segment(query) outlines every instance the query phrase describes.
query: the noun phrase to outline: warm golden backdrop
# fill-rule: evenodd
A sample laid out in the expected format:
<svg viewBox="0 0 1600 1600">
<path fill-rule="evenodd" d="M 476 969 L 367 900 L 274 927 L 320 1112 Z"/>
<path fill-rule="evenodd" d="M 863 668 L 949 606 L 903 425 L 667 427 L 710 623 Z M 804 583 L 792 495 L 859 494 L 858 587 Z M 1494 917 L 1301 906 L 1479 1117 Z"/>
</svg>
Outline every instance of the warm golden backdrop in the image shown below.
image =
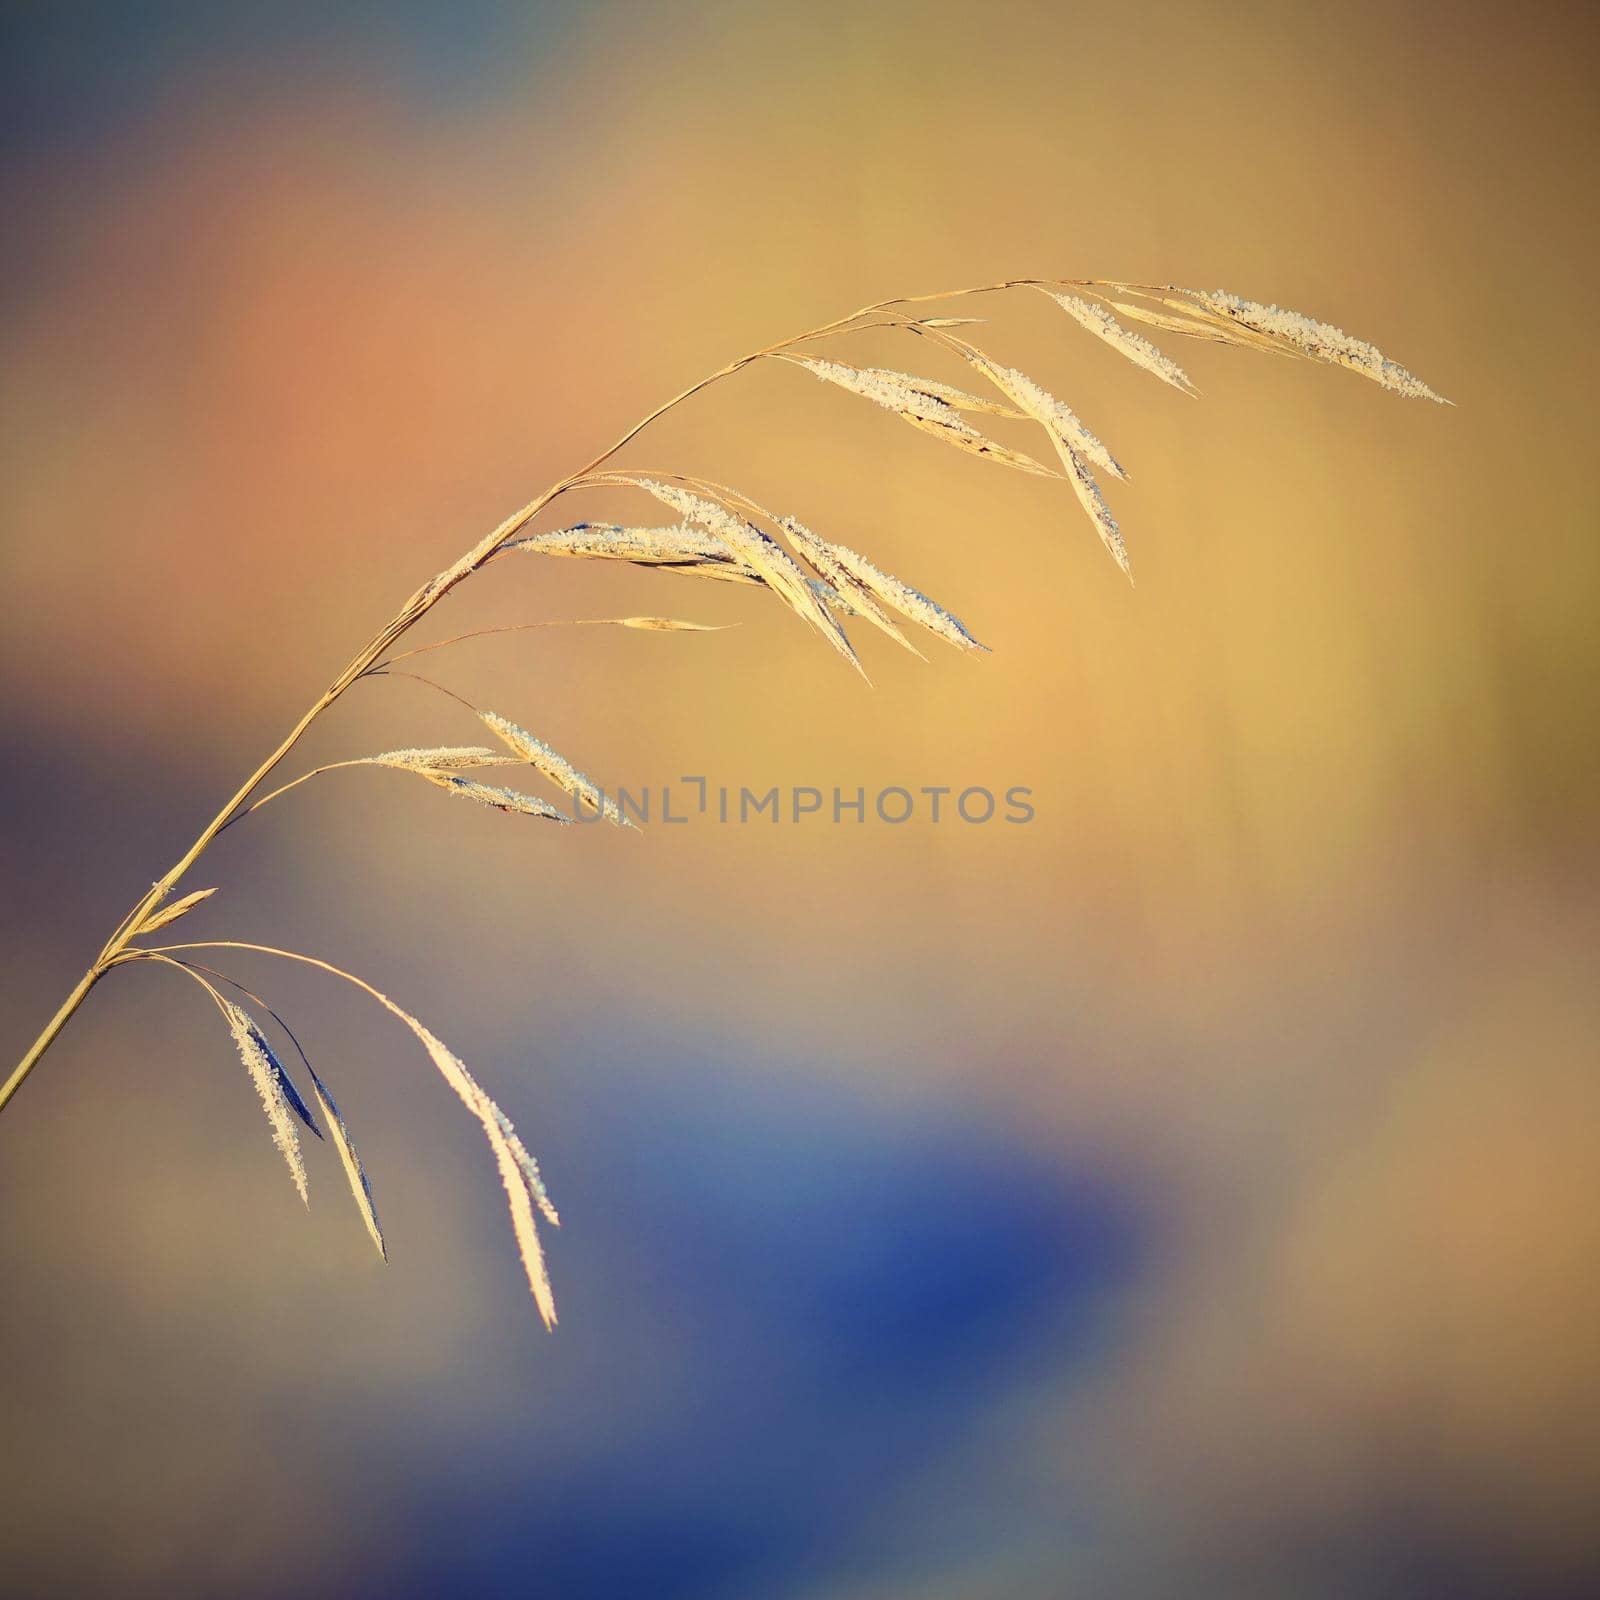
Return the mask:
<svg viewBox="0 0 1600 1600">
<path fill-rule="evenodd" d="M 1217 285 L 1331 318 L 1416 369 L 1458 409 L 1403 402 L 1349 375 L 1203 345 L 1178 351 L 1204 398 L 1157 386 L 1039 301 L 988 305 L 991 348 L 1064 394 L 1131 470 L 1115 497 L 1140 583 L 1124 584 L 1060 486 L 980 466 L 792 370 L 753 370 L 675 415 L 626 459 L 730 479 L 946 601 L 996 653 L 921 664 L 868 636 L 871 691 L 770 603 L 653 574 L 504 561 L 453 597 L 436 627 L 655 611 L 742 626 L 703 637 L 588 630 L 490 638 L 433 658 L 437 674 L 614 782 L 1033 787 L 1031 826 L 653 827 L 642 837 L 520 826 L 380 772 L 333 773 L 228 836 L 200 870 L 225 889 L 189 926 L 329 954 L 396 994 L 465 1055 L 531 1136 L 569 1220 L 552 1248 L 563 1330 L 538 1334 L 476 1137 L 393 1023 L 304 976 L 241 965 L 305 1026 L 364 1142 L 396 1257 L 380 1274 L 327 1160 L 301 1217 L 225 1039 L 171 976 L 130 971 L 108 980 L 2 1122 L 5 1582 L 36 1592 L 442 1592 L 695 1595 L 1566 1594 L 1593 1580 L 1599 1212 L 1595 1166 L 1595 490 L 1587 277 L 1595 255 L 1593 22 L 1582 7 L 1192 4 L 474 7 L 131 21 L 114 7 L 17 22 L 4 165 L 3 396 L 8 1048 L 18 1054 L 128 903 L 404 593 L 663 397 L 734 354 L 881 296 L 1036 272 Z M 313 737 L 308 757 L 472 738 L 445 700 L 393 682 L 363 687 Z M 937 1349 L 915 1404 L 850 1341 L 874 1318 L 891 1367 Z M 907 1266 L 907 1243 L 934 1218 L 957 1198 L 952 1252 Z M 830 1300 L 840 1254 L 866 1287 Z"/>
</svg>

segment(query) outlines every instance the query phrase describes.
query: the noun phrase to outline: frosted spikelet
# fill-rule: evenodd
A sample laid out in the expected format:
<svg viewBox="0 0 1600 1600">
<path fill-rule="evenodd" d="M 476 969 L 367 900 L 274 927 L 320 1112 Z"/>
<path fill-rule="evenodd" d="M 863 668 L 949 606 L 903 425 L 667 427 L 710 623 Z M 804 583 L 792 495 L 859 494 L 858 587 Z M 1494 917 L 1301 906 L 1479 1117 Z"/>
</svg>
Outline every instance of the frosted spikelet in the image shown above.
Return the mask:
<svg viewBox="0 0 1600 1600">
<path fill-rule="evenodd" d="M 913 654 L 920 655 L 868 590 L 854 578 L 839 557 L 838 548 L 814 533 L 792 517 L 784 516 L 777 521 L 796 548 L 827 581 L 821 586 L 827 593 L 827 601 L 870 622 Z"/>
<path fill-rule="evenodd" d="M 478 628 L 430 643 L 399 648 L 442 597 L 512 552 L 600 560 L 767 589 L 860 669 L 840 620 L 860 617 L 918 655 L 907 620 L 965 651 L 986 650 L 953 613 L 844 545 L 820 537 L 793 517 L 778 517 L 735 488 L 674 470 L 632 467 L 623 455 L 657 420 L 711 386 L 775 359 L 792 364 L 964 452 L 1053 480 L 1064 477 L 1119 566 L 1128 571 L 1128 552 L 1095 473 L 1126 476 L 1114 456 L 1072 409 L 1025 374 L 958 335 L 973 318 L 916 315 L 909 308 L 978 295 L 1045 294 L 1092 335 L 1174 388 L 1195 392 L 1187 374 L 1132 325 L 1293 359 L 1342 365 L 1403 396 L 1440 399 L 1424 382 L 1365 342 L 1299 313 L 1224 293 L 1094 279 L 1015 277 L 954 292 L 895 296 L 733 359 L 646 414 L 607 448 L 530 498 L 407 599 L 354 656 L 167 872 L 143 891 L 55 1015 L 0 1088 L 2 1110 L 103 974 L 135 961 L 182 969 L 218 1004 L 268 1119 L 271 1135 L 303 1200 L 308 1192 L 297 1118 L 320 1139 L 318 1125 L 251 1015 L 213 985 L 213 976 L 283 1026 L 249 990 L 183 953 L 209 949 L 251 951 L 319 967 L 370 994 L 405 1024 L 484 1132 L 504 1186 L 519 1252 L 534 1299 L 548 1327 L 556 1316 L 537 1223 L 559 1221 L 537 1166 L 509 1119 L 446 1047 L 416 1019 L 348 971 L 295 950 L 229 939 L 137 944 L 209 900 L 210 888 L 172 897 L 216 837 L 321 774 L 351 767 L 399 770 L 472 804 L 565 824 L 589 814 L 632 828 L 618 803 L 543 741 L 495 712 L 481 711 L 455 689 L 398 663 L 472 639 L 564 625 L 604 625 L 659 632 L 704 631 L 701 625 L 655 615 L 549 618 Z M 497 744 L 413 746 L 326 763 L 261 792 L 315 723 L 358 683 L 402 678 L 428 686 L 480 719 Z M 676 519 L 670 526 L 636 527 L 585 521 L 547 533 L 530 531 L 549 508 L 571 496 L 620 489 L 647 492 Z M 846 340 L 890 333 L 917 337 L 983 394 L 902 371 L 827 359 Z M 339 1107 L 308 1061 L 313 1103 L 320 1107 L 369 1235 L 384 1250 L 370 1185 Z M 975 413 L 1030 422 L 1046 430 L 1061 471 L 990 438 L 967 419 Z M 482 780 L 504 766 L 530 766 L 573 800 L 571 807 Z M 1012 539 L 986 541 L 984 559 L 1000 559 Z M 791 429 L 775 441 L 795 458 L 801 442 Z M 1012 513 L 996 506 L 990 518 L 1008 536 Z M 435 914 L 430 929 L 455 929 Z"/>
<path fill-rule="evenodd" d="M 1024 414 L 1001 401 L 977 395 L 939 381 L 880 368 L 862 368 L 857 370 L 863 378 L 935 400 L 957 411 L 989 414 L 1014 418 L 1020 417 Z"/>
<path fill-rule="evenodd" d="M 497 713 L 486 711 L 479 713 L 481 720 L 522 760 L 528 763 L 587 808 L 615 825 L 635 827 L 595 783 L 544 742 Z M 515 791 L 501 791 L 509 796 Z"/>
<path fill-rule="evenodd" d="M 518 758 L 505 752 L 481 747 L 427 747 L 402 749 L 386 752 L 364 759 L 367 763 L 415 772 L 452 771 L 491 766 L 518 765 Z"/>
<path fill-rule="evenodd" d="M 826 381 L 831 382 L 898 414 L 911 425 L 969 453 L 1035 474 L 1055 477 L 1051 470 L 1029 456 L 998 443 L 967 424 L 954 406 L 932 390 L 948 386 L 931 386 L 913 376 L 884 369 L 863 369 L 814 357 L 787 357 Z"/>
<path fill-rule="evenodd" d="M 291 1094 L 298 1105 L 298 1113 L 308 1126 L 313 1126 L 309 1112 L 299 1100 L 279 1062 L 254 1021 L 236 1003 L 218 998 L 238 1053 L 261 1099 L 275 1146 L 284 1158 L 295 1186 L 303 1202 L 309 1204 L 307 1175 L 291 1108 Z"/>
<path fill-rule="evenodd" d="M 424 771 L 420 773 L 426 780 L 455 797 L 464 799 L 510 814 L 526 815 L 562 824 L 570 824 L 573 820 L 570 816 L 538 797 L 505 787 L 485 784 L 448 771 Z"/>
<path fill-rule="evenodd" d="M 567 824 L 573 819 L 549 803 L 516 790 L 489 784 L 461 775 L 471 769 L 523 765 L 526 757 L 481 747 L 428 747 L 400 749 L 352 761 L 347 765 L 373 765 L 415 774 L 454 797 L 466 799 L 507 813 L 525 815 Z"/>
<path fill-rule="evenodd" d="M 726 544 L 712 534 L 688 523 L 666 528 L 627 527 L 611 524 L 581 523 L 568 528 L 512 541 L 506 548 L 530 553 L 593 559 L 615 559 L 646 565 L 728 561 L 735 559 Z"/>
<path fill-rule="evenodd" d="M 1186 394 L 1195 395 L 1199 392 L 1182 369 L 1149 340 L 1119 323 L 1105 308 L 1074 296 L 1047 291 L 1055 302 L 1086 329 L 1118 351 L 1134 364 L 1158 377 L 1164 382 Z"/>
<path fill-rule="evenodd" d="M 710 532 L 782 597 L 798 615 L 815 627 L 858 671 L 861 665 L 846 635 L 826 607 L 819 603 L 798 566 L 765 532 L 720 504 L 675 485 L 641 477 L 636 484 L 687 519 Z"/>
<path fill-rule="evenodd" d="M 1070 472 L 1070 465 L 1065 459 L 1065 450 L 1070 450 L 1120 479 L 1128 476 L 1107 449 L 1068 406 L 1018 369 L 1002 366 L 974 350 L 969 359 L 1004 393 L 1045 429 Z"/>
<path fill-rule="evenodd" d="M 861 591 L 961 649 L 987 651 L 988 647 L 976 639 L 959 619 L 918 590 L 878 568 L 859 553 L 841 545 L 818 540 L 818 544 L 824 544 L 831 563 L 836 566 L 848 585 L 852 598 Z"/>
<path fill-rule="evenodd" d="M 337 1104 L 324 1083 L 307 1060 L 306 1066 L 311 1079 L 313 1091 L 328 1125 L 331 1138 L 340 1156 L 350 1189 L 368 1232 L 381 1258 L 387 1260 L 386 1246 L 376 1212 L 371 1186 L 350 1132 Z"/>
<path fill-rule="evenodd" d="M 491 1097 L 481 1088 L 461 1061 L 414 1016 L 386 997 L 373 991 L 381 1004 L 404 1023 L 420 1041 L 443 1078 L 480 1123 L 494 1155 L 507 1196 L 515 1238 L 533 1297 L 547 1328 L 553 1328 L 558 1318 L 534 1215 L 536 1205 L 555 1226 L 560 1221 L 550 1203 L 536 1164 L 526 1151 L 508 1119 Z"/>
<path fill-rule="evenodd" d="M 1131 565 L 1124 540 L 1117 523 L 1092 473 L 1085 462 L 1068 446 L 1061 453 L 1075 494 L 1094 525 L 1103 543 L 1124 573 L 1131 579 Z"/>
<path fill-rule="evenodd" d="M 1443 404 L 1450 404 L 1406 368 L 1385 357 L 1373 344 L 1356 338 L 1334 326 L 1293 311 L 1245 299 L 1223 291 L 1186 291 L 1193 299 L 1211 311 L 1268 338 L 1282 340 L 1313 359 L 1353 370 L 1391 391 L 1407 397 L 1428 399 Z"/>
</svg>

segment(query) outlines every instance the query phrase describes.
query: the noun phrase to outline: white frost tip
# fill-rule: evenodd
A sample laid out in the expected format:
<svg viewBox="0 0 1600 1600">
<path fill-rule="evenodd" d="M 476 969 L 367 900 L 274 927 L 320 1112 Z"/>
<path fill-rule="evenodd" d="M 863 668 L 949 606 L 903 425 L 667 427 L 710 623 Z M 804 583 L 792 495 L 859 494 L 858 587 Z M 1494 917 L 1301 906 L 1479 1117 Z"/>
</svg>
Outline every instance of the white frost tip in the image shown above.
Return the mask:
<svg viewBox="0 0 1600 1600">
<path fill-rule="evenodd" d="M 253 1020 L 238 1005 L 223 1000 L 224 1014 L 236 1047 L 262 1102 L 274 1143 L 284 1158 L 302 1201 L 309 1205 L 307 1176 L 293 1115 L 283 1086 L 284 1080 L 282 1069 Z"/>
<path fill-rule="evenodd" d="M 1388 390 L 1409 397 L 1429 399 L 1441 404 L 1452 404 L 1410 371 L 1385 357 L 1373 344 L 1356 338 L 1334 326 L 1287 309 L 1252 301 L 1220 291 L 1187 291 L 1192 298 L 1215 313 L 1265 336 L 1283 340 L 1311 358 L 1358 372 Z"/>
<path fill-rule="evenodd" d="M 1148 339 L 1124 327 L 1104 308 L 1073 296 L 1047 291 L 1059 306 L 1089 331 L 1120 352 L 1131 362 L 1185 393 L 1193 395 L 1199 393 L 1185 372 Z"/>
</svg>

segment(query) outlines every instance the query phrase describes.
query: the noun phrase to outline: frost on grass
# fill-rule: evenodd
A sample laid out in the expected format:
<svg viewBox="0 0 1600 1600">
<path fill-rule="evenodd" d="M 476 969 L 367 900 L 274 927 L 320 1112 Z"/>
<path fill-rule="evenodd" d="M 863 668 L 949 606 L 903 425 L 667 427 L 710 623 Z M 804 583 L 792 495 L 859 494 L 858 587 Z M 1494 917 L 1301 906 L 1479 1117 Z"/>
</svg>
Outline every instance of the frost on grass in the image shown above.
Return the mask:
<svg viewBox="0 0 1600 1600">
<path fill-rule="evenodd" d="M 1086 329 L 1124 355 L 1128 360 L 1184 393 L 1194 395 L 1199 393 L 1184 371 L 1149 340 L 1119 323 L 1105 308 L 1074 296 L 1047 291 L 1055 302 Z"/>
<path fill-rule="evenodd" d="M 831 382 L 898 414 L 911 425 L 971 454 L 1038 475 L 1056 476 L 1041 463 L 982 434 L 963 419 L 956 407 L 933 391 L 949 387 L 929 384 L 924 380 L 886 369 L 863 369 L 815 357 L 790 357 L 792 361 L 827 382 Z"/>
<path fill-rule="evenodd" d="M 794 518 L 786 516 L 777 520 L 793 545 L 822 576 L 821 590 L 826 602 L 870 622 L 910 652 L 921 656 L 869 591 L 851 575 L 838 555 L 838 547 L 821 538 Z"/>
<path fill-rule="evenodd" d="M 503 550 L 602 559 L 769 588 L 853 662 L 856 656 L 833 614 L 862 617 L 912 650 L 891 612 L 966 650 L 986 650 L 950 611 L 845 546 L 821 538 L 792 518 L 777 518 L 740 493 L 695 477 L 602 468 L 649 423 L 678 403 L 671 400 L 581 470 L 515 513 L 411 598 L 308 714 L 247 792 L 349 684 L 388 665 L 380 657 L 445 592 Z M 857 314 L 758 353 L 794 363 L 964 451 L 1053 479 L 1064 475 L 1114 558 L 1127 571 L 1127 550 L 1091 467 L 1123 478 L 1120 464 L 1068 406 L 1020 371 L 943 331 L 968 326 L 966 317 L 890 318 L 971 363 L 1002 398 L 982 398 L 943 382 L 881 367 L 858 367 L 798 352 L 820 337 L 890 324 Z M 1228 294 L 1103 281 L 1013 279 L 972 292 L 1019 288 L 1048 293 L 1070 317 L 1129 360 L 1184 392 L 1195 392 L 1186 374 L 1148 339 L 1124 326 L 1111 313 L 1186 337 L 1344 366 L 1401 395 L 1441 400 L 1429 386 L 1368 343 L 1301 314 Z M 542 799 L 478 781 L 476 769 L 528 763 L 591 811 L 632 827 L 598 787 L 549 746 L 494 712 L 480 717 L 511 754 L 484 747 L 441 746 L 398 749 L 331 766 L 373 765 L 410 772 L 456 796 L 508 811 L 566 822 L 573 819 Z M 237 945 L 310 963 L 342 976 L 375 997 L 416 1036 L 449 1086 L 480 1123 L 506 1190 L 516 1241 L 532 1292 L 547 1327 L 556 1321 L 536 1218 L 559 1222 L 536 1164 L 509 1120 L 449 1050 L 416 1019 L 362 981 L 321 961 L 260 945 Z M 308 1188 L 295 1117 L 318 1133 L 312 1117 L 254 1020 L 193 971 L 219 1006 L 265 1111 L 273 1138 L 303 1199 Z M 566 491 L 603 485 L 644 489 L 680 518 L 674 526 L 637 528 L 588 522 L 532 536 L 523 531 L 537 513 Z M 369 1232 L 381 1253 L 385 1249 L 366 1174 L 337 1103 L 307 1061 L 313 1089 Z M 1065 474 L 988 438 L 963 417 L 973 412 L 1031 420 L 1047 430 Z M 121 926 L 101 965 L 141 956 L 173 961 L 167 949 L 133 949 L 128 940 L 176 920 L 213 891 L 203 889 Z M 237 814 L 219 814 L 183 860 L 187 867 L 222 828 L 304 780 L 296 779 Z M 591 618 L 639 629 L 686 630 L 697 626 L 665 617 Z M 685 398 L 758 358 L 751 354 L 683 392 Z M 804 568 L 766 529 L 779 531 Z M 35 1060 L 54 1033 L 47 1032 L 27 1061 Z"/>
<path fill-rule="evenodd" d="M 733 557 L 726 544 L 709 533 L 686 522 L 673 527 L 627 527 L 611 524 L 582 523 L 575 526 L 512 541 L 505 548 L 535 554 L 622 560 L 643 564 L 671 564 L 705 561 L 731 561 Z"/>
<path fill-rule="evenodd" d="M 1003 366 L 974 351 L 974 364 L 1030 417 L 1046 429 L 1065 465 L 1064 446 L 1121 480 L 1127 474 L 1098 438 L 1081 422 L 1072 409 L 1018 369 Z"/>
<path fill-rule="evenodd" d="M 1364 375 L 1382 387 L 1403 396 L 1450 404 L 1413 373 L 1385 356 L 1371 343 L 1355 338 L 1335 326 L 1286 309 L 1245 299 L 1223 291 L 1187 291 L 1193 299 L 1217 314 L 1267 337 L 1283 340 L 1312 359 L 1345 367 Z"/>
<path fill-rule="evenodd" d="M 533 1297 L 547 1328 L 553 1328 L 558 1318 L 534 1214 L 536 1206 L 554 1226 L 559 1226 L 559 1217 L 550 1201 L 537 1165 L 498 1105 L 478 1084 L 460 1060 L 416 1018 L 386 997 L 373 991 L 381 1004 L 404 1023 L 420 1041 L 443 1078 L 480 1123 L 494 1156 L 507 1196 L 514 1234 Z"/>
<path fill-rule="evenodd" d="M 482 747 L 426 747 L 394 750 L 364 759 L 369 763 L 415 772 L 468 769 L 489 766 L 518 765 L 519 757 Z"/>
<path fill-rule="evenodd" d="M 636 484 L 686 519 L 709 532 L 768 584 L 801 618 L 811 624 L 847 660 L 860 670 L 860 664 L 846 635 L 826 606 L 820 603 L 808 584 L 805 574 L 774 540 L 749 521 L 720 504 L 676 485 L 639 477 Z"/>
<path fill-rule="evenodd" d="M 517 757 L 531 765 L 585 807 L 615 825 L 630 827 L 635 826 L 594 782 L 543 741 L 495 712 L 479 712 L 481 719 Z M 505 795 L 514 795 L 516 791 L 498 791 Z M 519 796 L 524 801 L 531 797 Z"/>
<path fill-rule="evenodd" d="M 537 797 L 505 787 L 485 784 L 462 777 L 453 772 L 422 770 L 420 775 L 449 794 L 511 814 L 525 815 L 569 825 L 573 819 L 562 811 Z"/>
<path fill-rule="evenodd" d="M 963 650 L 988 651 L 957 618 L 920 591 L 876 567 L 873 563 L 849 548 L 822 539 L 793 520 L 785 518 L 782 525 L 832 578 L 835 586 L 853 604 L 865 611 L 868 605 L 882 617 L 879 602 Z M 899 635 L 885 616 L 881 623 Z"/>
<path fill-rule="evenodd" d="M 1124 573 L 1131 579 L 1131 565 L 1124 540 L 1117 523 L 1091 471 L 1075 451 L 1067 447 L 1062 454 L 1074 492 L 1105 546 Z"/>
<path fill-rule="evenodd" d="M 856 369 L 864 379 L 877 380 L 912 394 L 925 396 L 957 411 L 978 412 L 1014 418 L 1022 414 L 1003 402 L 976 395 L 939 381 L 880 368 Z"/>
<path fill-rule="evenodd" d="M 426 747 L 395 750 L 355 761 L 350 765 L 374 765 L 413 773 L 455 797 L 462 798 L 512 814 L 527 815 L 564 824 L 573 819 L 549 803 L 513 789 L 487 784 L 461 775 L 465 771 L 477 768 L 522 765 L 526 757 L 480 747 Z"/>
<path fill-rule="evenodd" d="M 381 1258 L 387 1260 L 386 1245 L 377 1216 L 371 1185 L 354 1142 L 344 1118 L 326 1085 L 307 1060 L 306 1065 L 311 1079 L 313 1091 L 329 1128 L 330 1135 L 339 1153 L 351 1192 L 369 1234 Z"/>
<path fill-rule="evenodd" d="M 220 1003 L 238 1053 L 260 1097 L 274 1143 L 287 1164 L 292 1179 L 303 1202 L 309 1205 L 307 1175 L 293 1116 L 297 1115 L 315 1132 L 313 1120 L 257 1025 L 239 1006 L 223 998 Z"/>
</svg>

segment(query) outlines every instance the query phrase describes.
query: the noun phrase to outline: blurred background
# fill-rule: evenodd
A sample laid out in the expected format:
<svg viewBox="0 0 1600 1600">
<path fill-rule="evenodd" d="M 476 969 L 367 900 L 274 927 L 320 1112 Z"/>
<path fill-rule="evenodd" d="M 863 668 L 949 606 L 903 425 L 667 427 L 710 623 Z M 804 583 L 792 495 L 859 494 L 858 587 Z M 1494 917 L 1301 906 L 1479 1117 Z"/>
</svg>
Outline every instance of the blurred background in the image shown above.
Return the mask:
<svg viewBox="0 0 1600 1600">
<path fill-rule="evenodd" d="M 123 969 L 102 984 L 0 1124 L 0 1590 L 8 1595 L 771 1597 L 775 1600 L 1023 1600 L 1054 1596 L 1575 1597 L 1600 1588 L 1600 1245 L 1592 316 L 1595 27 L 1592 7 L 1141 0 L 1128 4 L 148 4 L 8 5 L 0 109 L 4 960 L 0 1042 L 14 1061 L 128 906 L 399 600 L 502 517 L 675 390 L 736 354 L 880 297 L 1029 274 L 1176 281 L 1289 304 L 1369 337 L 1459 405 L 1407 403 L 1345 373 L 1202 344 L 1170 348 L 1205 393 L 1191 401 L 1140 374 L 1037 297 L 984 303 L 986 344 L 1066 397 L 1131 469 L 1113 496 L 1140 582 L 1130 590 L 1061 486 L 979 464 L 792 370 L 753 370 L 676 413 L 624 459 L 724 478 L 872 557 L 957 610 L 994 656 L 917 660 L 865 635 L 871 689 L 763 596 L 629 569 L 507 560 L 451 597 L 424 636 L 528 619 L 658 612 L 742 626 L 705 636 L 589 630 L 492 636 L 430 658 L 440 681 L 532 728 L 605 782 L 1032 787 L 1033 823 L 553 829 L 461 805 L 392 772 L 331 773 L 226 835 L 191 882 L 222 885 L 187 935 L 284 943 L 346 964 L 416 1012 L 475 1068 L 539 1153 L 566 1225 L 547 1241 L 563 1323 L 547 1337 L 529 1304 L 482 1137 L 394 1019 L 320 974 L 242 956 L 226 965 L 284 1012 L 343 1105 L 373 1176 L 392 1261 L 375 1259 L 325 1145 L 302 1213 L 216 1014 L 175 972 Z M 289 769 L 399 745 L 473 742 L 470 718 L 414 683 L 353 691 Z M 859 359 L 925 363 L 931 353 L 881 343 Z M 641 514 L 595 497 L 574 515 Z"/>
</svg>

